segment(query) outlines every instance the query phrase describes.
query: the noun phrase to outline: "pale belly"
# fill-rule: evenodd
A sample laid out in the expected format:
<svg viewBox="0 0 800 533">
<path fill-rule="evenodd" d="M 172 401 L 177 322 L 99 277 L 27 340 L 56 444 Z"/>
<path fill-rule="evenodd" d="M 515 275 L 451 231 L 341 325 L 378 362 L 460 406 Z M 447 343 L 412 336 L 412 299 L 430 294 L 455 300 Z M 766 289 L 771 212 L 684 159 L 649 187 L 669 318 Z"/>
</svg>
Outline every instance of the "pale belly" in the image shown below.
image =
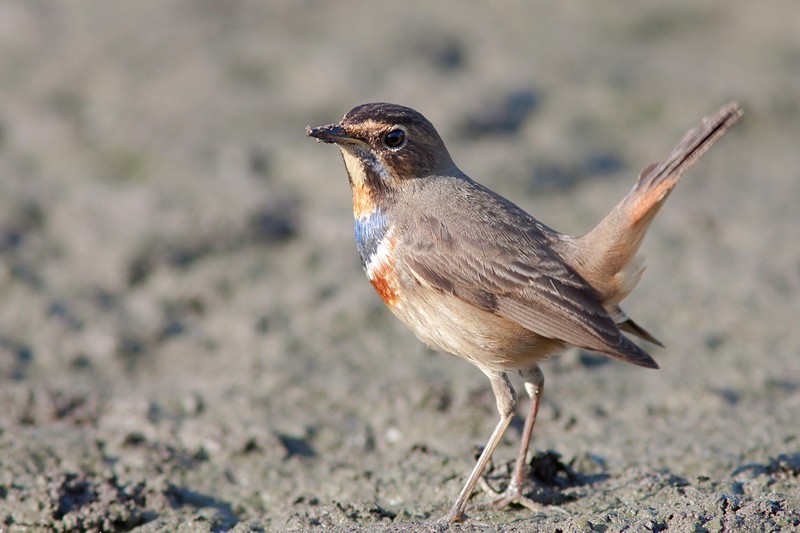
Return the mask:
<svg viewBox="0 0 800 533">
<path fill-rule="evenodd" d="M 433 348 L 465 358 L 480 368 L 499 371 L 511 371 L 532 367 L 543 359 L 563 349 L 565 345 L 559 341 L 543 337 L 509 320 L 468 304 L 451 295 L 418 286 L 407 297 L 401 298 L 395 305 L 390 307 L 394 314 L 416 334 L 418 338 Z"/>
</svg>

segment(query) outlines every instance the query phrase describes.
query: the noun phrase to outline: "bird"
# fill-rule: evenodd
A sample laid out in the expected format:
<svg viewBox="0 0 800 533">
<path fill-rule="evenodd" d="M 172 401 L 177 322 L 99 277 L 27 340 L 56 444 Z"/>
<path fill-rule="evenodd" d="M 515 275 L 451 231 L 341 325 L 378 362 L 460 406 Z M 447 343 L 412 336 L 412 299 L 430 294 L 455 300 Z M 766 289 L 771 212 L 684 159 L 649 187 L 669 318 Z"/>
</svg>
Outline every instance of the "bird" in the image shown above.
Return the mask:
<svg viewBox="0 0 800 533">
<path fill-rule="evenodd" d="M 538 504 L 523 494 L 527 455 L 543 391 L 544 377 L 539 365 L 546 358 L 573 346 L 646 368 L 658 368 L 656 361 L 627 335 L 661 346 L 656 338 L 630 318 L 619 305 L 640 280 L 644 265 L 637 252 L 650 224 L 681 177 L 744 113 L 737 102 L 729 102 L 684 135 L 663 162 L 648 165 L 639 175 L 632 189 L 593 229 L 581 236 L 570 236 L 551 229 L 511 201 L 475 181 L 457 167 L 434 125 L 415 109 L 395 104 L 378 102 L 362 104 L 347 112 L 340 122 L 306 129 L 306 135 L 322 143 L 333 143 L 340 149 L 352 192 L 355 242 L 365 273 L 385 305 L 429 347 L 467 359 L 489 378 L 500 418 L 443 523 L 465 522 L 468 501 L 517 409 L 517 398 L 508 373 L 519 373 L 530 400 L 515 466 L 508 487 L 491 503 L 499 509 L 514 504 L 536 509 Z"/>
</svg>

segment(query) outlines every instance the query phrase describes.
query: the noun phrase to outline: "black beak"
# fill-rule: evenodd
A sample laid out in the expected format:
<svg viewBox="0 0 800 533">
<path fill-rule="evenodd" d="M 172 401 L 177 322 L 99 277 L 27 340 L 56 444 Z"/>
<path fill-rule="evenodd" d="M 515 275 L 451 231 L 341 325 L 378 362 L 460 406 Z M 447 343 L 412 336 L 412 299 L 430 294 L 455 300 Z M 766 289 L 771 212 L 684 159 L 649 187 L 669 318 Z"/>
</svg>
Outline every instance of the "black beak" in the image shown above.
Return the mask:
<svg viewBox="0 0 800 533">
<path fill-rule="evenodd" d="M 307 126 L 306 131 L 307 136 L 312 137 L 321 142 L 342 144 L 363 143 L 358 139 L 347 135 L 343 127 L 333 124 L 312 128 Z"/>
</svg>

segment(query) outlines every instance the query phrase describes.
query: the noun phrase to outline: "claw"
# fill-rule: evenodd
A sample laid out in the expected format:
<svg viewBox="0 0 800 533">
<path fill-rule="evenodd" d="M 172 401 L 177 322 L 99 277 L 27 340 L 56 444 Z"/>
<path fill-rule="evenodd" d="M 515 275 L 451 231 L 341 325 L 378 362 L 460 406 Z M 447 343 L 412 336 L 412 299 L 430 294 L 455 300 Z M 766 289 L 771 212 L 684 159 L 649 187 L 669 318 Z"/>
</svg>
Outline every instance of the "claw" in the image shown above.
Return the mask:
<svg viewBox="0 0 800 533">
<path fill-rule="evenodd" d="M 567 511 L 558 506 L 543 504 L 536 501 L 523 495 L 520 487 L 512 483 L 502 493 L 494 490 L 489 484 L 483 476 L 479 482 L 481 489 L 490 496 L 491 500 L 482 506 L 484 508 L 490 508 L 496 510 L 504 509 L 513 505 L 524 507 L 531 511 L 555 510 L 563 513 L 569 515 Z"/>
</svg>

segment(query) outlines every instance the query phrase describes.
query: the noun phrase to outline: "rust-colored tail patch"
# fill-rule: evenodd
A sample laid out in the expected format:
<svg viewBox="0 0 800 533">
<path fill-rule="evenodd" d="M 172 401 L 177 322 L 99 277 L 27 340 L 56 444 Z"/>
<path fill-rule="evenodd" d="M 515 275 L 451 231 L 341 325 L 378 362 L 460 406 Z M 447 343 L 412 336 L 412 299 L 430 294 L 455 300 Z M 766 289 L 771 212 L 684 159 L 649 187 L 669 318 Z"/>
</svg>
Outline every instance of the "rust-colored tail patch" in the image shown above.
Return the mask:
<svg viewBox="0 0 800 533">
<path fill-rule="evenodd" d="M 643 170 L 629 194 L 589 233 L 575 239 L 568 239 L 563 246 L 562 255 L 567 258 L 576 253 L 580 260 L 569 263 L 598 291 L 605 305 L 613 305 L 622 300 L 633 288 L 641 275 L 643 262 L 634 259 L 649 225 L 677 183 L 689 169 L 741 116 L 743 112 L 737 103 L 731 102 L 702 120 L 699 125 L 685 134 L 663 162 L 651 165 Z"/>
<path fill-rule="evenodd" d="M 647 215 L 651 209 L 656 208 L 663 202 L 680 179 L 741 116 L 743 112 L 737 103 L 731 102 L 713 114 L 704 118 L 698 126 L 688 132 L 676 145 L 668 156 L 663 162 L 650 165 L 641 172 L 632 191 L 625 200 L 630 223 L 636 224 L 642 221 L 646 223 L 653 217 Z"/>
</svg>

